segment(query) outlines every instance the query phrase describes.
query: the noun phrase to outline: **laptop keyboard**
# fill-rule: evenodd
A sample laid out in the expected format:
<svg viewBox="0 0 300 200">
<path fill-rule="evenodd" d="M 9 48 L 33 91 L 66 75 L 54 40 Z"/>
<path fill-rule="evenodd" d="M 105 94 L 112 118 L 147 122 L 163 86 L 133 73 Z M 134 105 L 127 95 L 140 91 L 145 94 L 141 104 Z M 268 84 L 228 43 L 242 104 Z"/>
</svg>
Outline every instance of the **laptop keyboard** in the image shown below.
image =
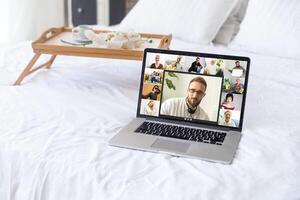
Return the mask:
<svg viewBox="0 0 300 200">
<path fill-rule="evenodd" d="M 222 145 L 223 142 L 226 136 L 225 132 L 214 131 L 202 129 L 178 126 L 158 123 L 152 122 L 144 122 L 141 126 L 136 129 L 135 132 L 145 134 L 155 135 L 159 136 L 175 138 L 193 141 L 198 142 L 209 143 L 211 144 Z"/>
</svg>

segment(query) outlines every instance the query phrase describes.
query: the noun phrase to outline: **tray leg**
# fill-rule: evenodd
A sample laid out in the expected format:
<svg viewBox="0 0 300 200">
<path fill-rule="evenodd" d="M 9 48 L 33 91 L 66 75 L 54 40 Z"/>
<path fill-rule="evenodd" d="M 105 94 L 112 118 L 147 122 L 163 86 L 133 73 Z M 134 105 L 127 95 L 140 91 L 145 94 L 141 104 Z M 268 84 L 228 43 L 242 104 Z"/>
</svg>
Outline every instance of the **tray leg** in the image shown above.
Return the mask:
<svg viewBox="0 0 300 200">
<path fill-rule="evenodd" d="M 56 55 L 52 55 L 49 61 L 48 62 L 47 66 L 45 67 L 48 69 L 50 69 L 52 64 L 53 64 L 54 61 L 56 57 Z"/>
<path fill-rule="evenodd" d="M 36 62 L 40 56 L 41 55 L 40 53 L 36 53 L 34 56 L 23 71 L 14 84 L 15 85 L 20 85 L 20 84 L 23 80 L 30 72 L 30 70 Z"/>
</svg>

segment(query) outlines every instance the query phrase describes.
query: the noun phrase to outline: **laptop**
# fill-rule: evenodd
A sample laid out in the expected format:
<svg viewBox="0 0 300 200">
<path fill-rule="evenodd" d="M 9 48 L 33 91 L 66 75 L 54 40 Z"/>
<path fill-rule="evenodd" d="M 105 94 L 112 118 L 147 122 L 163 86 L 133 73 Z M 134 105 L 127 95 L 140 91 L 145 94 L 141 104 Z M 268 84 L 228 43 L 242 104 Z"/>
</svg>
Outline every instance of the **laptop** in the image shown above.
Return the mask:
<svg viewBox="0 0 300 200">
<path fill-rule="evenodd" d="M 109 142 L 110 145 L 146 151 L 164 153 L 172 155 L 206 160 L 228 164 L 232 162 L 240 140 L 242 130 L 250 63 L 250 59 L 246 57 L 171 50 L 153 49 L 148 48 L 144 50 L 143 64 L 142 68 L 136 118 L 118 132 Z"/>
</svg>

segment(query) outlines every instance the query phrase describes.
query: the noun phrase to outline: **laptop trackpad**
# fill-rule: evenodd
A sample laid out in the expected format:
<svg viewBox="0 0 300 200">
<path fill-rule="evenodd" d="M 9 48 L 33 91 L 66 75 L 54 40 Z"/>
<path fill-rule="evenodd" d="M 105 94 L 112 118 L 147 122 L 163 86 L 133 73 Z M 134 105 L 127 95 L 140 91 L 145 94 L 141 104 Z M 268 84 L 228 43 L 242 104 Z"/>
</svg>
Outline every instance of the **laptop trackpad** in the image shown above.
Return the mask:
<svg viewBox="0 0 300 200">
<path fill-rule="evenodd" d="M 172 141 L 164 139 L 157 138 L 159 139 L 154 140 L 156 141 L 150 146 L 153 148 L 164 150 L 179 152 L 187 152 L 188 148 L 189 148 L 190 144 L 182 142 Z"/>
</svg>

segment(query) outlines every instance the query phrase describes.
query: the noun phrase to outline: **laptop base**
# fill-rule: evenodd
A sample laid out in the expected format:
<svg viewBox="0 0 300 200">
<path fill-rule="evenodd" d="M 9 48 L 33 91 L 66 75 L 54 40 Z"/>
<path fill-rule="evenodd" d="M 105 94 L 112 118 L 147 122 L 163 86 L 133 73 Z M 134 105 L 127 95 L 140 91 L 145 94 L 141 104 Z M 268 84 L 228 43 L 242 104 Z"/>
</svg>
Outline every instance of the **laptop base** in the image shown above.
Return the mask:
<svg viewBox="0 0 300 200">
<path fill-rule="evenodd" d="M 115 146 L 146 151 L 164 153 L 172 155 L 205 160 L 227 164 L 231 163 L 234 157 L 241 136 L 240 132 L 228 131 L 224 141 L 222 145 L 209 144 L 200 142 L 196 142 L 187 140 L 177 139 L 169 137 L 164 137 L 152 135 L 143 134 L 134 132 L 146 119 L 142 118 L 136 118 L 133 120 L 109 141 L 109 145 Z"/>
</svg>

